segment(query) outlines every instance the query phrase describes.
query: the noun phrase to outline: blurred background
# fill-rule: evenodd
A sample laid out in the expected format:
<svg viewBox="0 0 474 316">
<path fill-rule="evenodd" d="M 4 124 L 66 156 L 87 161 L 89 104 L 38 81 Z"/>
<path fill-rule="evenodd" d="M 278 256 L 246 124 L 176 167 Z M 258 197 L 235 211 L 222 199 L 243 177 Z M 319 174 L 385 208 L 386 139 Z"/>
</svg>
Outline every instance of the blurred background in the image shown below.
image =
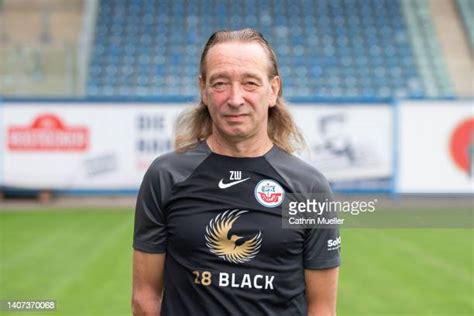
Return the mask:
<svg viewBox="0 0 474 316">
<path fill-rule="evenodd" d="M 276 52 L 283 84 L 283 94 L 290 104 L 291 113 L 306 137 L 307 147 L 299 155 L 326 175 L 339 199 L 377 199 L 381 210 L 400 210 L 407 214 L 424 214 L 421 222 L 412 223 L 408 218 L 399 225 L 342 230 L 344 244 L 338 306 L 339 315 L 474 315 L 474 214 L 474 84 L 474 0 L 244 0 L 230 1 L 208 0 L 0 0 L 0 247 L 0 299 L 56 299 L 58 315 L 128 315 L 131 283 L 131 244 L 134 200 L 144 173 L 155 157 L 172 149 L 176 116 L 199 101 L 197 81 L 200 52 L 208 38 L 216 30 L 252 27 L 261 32 Z M 447 222 L 430 223 L 430 209 L 444 214 Z"/>
</svg>

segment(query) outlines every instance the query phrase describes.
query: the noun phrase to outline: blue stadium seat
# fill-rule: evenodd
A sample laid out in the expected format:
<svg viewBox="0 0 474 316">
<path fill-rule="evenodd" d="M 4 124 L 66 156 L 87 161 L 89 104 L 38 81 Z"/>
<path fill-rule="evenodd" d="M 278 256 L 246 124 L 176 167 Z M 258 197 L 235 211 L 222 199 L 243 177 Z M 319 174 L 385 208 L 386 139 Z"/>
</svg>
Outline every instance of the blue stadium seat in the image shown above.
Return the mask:
<svg viewBox="0 0 474 316">
<path fill-rule="evenodd" d="M 94 47 L 88 71 L 87 94 L 92 95 L 128 95 L 146 96 L 183 94 L 195 96 L 198 92 L 197 85 L 198 59 L 203 45 L 212 32 L 218 29 L 252 27 L 262 32 L 274 47 L 279 61 L 286 96 L 311 97 L 413 97 L 450 94 L 449 84 L 436 78 L 443 75 L 438 56 L 419 53 L 426 47 L 425 51 L 433 51 L 435 46 L 432 34 L 424 30 L 420 30 L 430 40 L 422 41 L 413 40 L 413 22 L 417 19 L 426 22 L 427 17 L 422 6 L 415 4 L 412 13 L 406 14 L 407 2 L 402 0 L 303 0 L 298 2 L 275 0 L 252 1 L 190 0 L 125 0 L 121 1 L 103 0 L 100 4 L 97 21 Z M 419 63 L 420 58 L 426 61 Z"/>
</svg>

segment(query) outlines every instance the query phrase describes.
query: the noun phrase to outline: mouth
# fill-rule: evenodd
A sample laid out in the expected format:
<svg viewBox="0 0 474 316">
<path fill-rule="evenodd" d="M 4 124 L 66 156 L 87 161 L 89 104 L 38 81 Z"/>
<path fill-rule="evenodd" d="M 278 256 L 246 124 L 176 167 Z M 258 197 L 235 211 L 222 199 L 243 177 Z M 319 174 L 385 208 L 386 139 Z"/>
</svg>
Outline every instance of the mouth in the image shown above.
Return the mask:
<svg viewBox="0 0 474 316">
<path fill-rule="evenodd" d="M 247 114 L 229 114 L 227 115 L 223 115 L 227 118 L 232 118 L 230 119 L 237 118 L 241 118 L 247 116 Z"/>
<path fill-rule="evenodd" d="M 239 124 L 243 123 L 248 115 L 246 114 L 232 114 L 230 115 L 224 115 L 224 118 L 228 123 L 233 124 Z"/>
</svg>

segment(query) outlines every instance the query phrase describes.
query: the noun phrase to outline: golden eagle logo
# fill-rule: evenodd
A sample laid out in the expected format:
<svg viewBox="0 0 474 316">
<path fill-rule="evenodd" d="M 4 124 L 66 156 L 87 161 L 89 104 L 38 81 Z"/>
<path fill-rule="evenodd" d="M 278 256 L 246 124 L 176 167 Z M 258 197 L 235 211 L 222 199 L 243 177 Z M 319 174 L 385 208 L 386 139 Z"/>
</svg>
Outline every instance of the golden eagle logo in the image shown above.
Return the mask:
<svg viewBox="0 0 474 316">
<path fill-rule="evenodd" d="M 248 240 L 241 242 L 242 237 L 235 234 L 231 234 L 229 239 L 229 233 L 234 222 L 243 214 L 248 212 L 236 209 L 231 211 L 229 210 L 221 213 L 211 220 L 206 227 L 206 236 L 205 234 L 206 244 L 212 253 L 227 261 L 234 263 L 243 263 L 249 261 L 257 255 L 260 249 L 262 241 L 261 230 L 252 238 Z"/>
</svg>

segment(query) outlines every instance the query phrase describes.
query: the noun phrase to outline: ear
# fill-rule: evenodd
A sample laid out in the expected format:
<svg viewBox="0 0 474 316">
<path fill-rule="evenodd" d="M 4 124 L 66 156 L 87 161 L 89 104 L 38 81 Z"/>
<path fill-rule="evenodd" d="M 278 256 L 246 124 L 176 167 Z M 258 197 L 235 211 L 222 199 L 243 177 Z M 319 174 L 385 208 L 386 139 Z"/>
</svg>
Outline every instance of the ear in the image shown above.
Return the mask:
<svg viewBox="0 0 474 316">
<path fill-rule="evenodd" d="M 200 75 L 198 79 L 199 83 L 200 93 L 202 102 L 206 105 L 207 105 L 207 96 L 205 92 L 205 83 L 201 75 Z"/>
<path fill-rule="evenodd" d="M 276 105 L 276 103 L 280 90 L 281 84 L 281 80 L 279 76 L 275 76 L 271 81 L 270 83 L 271 85 L 271 90 L 269 100 L 269 107 L 272 107 Z"/>
</svg>

